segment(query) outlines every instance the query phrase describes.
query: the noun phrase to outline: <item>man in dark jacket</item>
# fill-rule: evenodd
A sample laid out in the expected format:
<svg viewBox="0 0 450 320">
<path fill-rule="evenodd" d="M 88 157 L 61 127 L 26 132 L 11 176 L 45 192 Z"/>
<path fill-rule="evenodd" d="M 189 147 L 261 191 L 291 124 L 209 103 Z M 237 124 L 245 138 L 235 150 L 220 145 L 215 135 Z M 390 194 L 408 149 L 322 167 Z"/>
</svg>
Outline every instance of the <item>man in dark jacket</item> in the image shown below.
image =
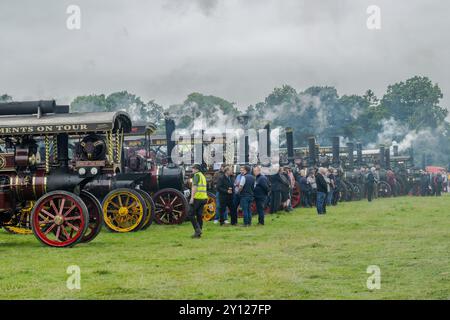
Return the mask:
<svg viewBox="0 0 450 320">
<path fill-rule="evenodd" d="M 316 176 L 317 190 L 317 200 L 316 205 L 317 211 L 319 215 L 327 213 L 326 212 L 326 198 L 328 191 L 328 185 L 324 177 L 325 173 L 326 175 L 325 169 L 326 168 L 320 167 L 318 171 Z"/>
<path fill-rule="evenodd" d="M 232 221 L 231 222 L 234 226 L 237 222 L 237 216 L 234 215 L 235 210 L 233 202 L 233 182 L 231 178 L 232 171 L 230 167 L 225 167 L 223 170 L 223 175 L 219 176 L 217 182 L 216 187 L 218 194 L 218 198 L 220 205 L 220 216 L 219 221 L 220 219 L 220 225 L 224 225 L 225 221 L 225 216 L 227 208 L 231 214 Z"/>
<path fill-rule="evenodd" d="M 421 192 L 421 196 L 427 196 L 429 192 L 429 178 L 427 173 L 423 171 L 421 173 L 420 184 Z"/>
<path fill-rule="evenodd" d="M 443 178 L 440 172 L 438 173 L 437 173 L 434 179 L 435 189 L 436 190 L 435 195 L 437 196 L 441 196 L 442 190 Z"/>
<path fill-rule="evenodd" d="M 366 185 L 368 201 L 371 202 L 373 197 L 374 192 L 374 188 L 376 180 L 374 174 L 375 168 L 371 168 L 368 173 L 367 175 L 366 182 L 367 185 Z"/>
<path fill-rule="evenodd" d="M 298 183 L 300 187 L 301 193 L 301 201 L 302 207 L 309 208 L 311 207 L 310 199 L 311 187 L 308 183 L 305 170 L 301 170 L 300 175 L 297 180 Z"/>
<path fill-rule="evenodd" d="M 246 165 L 241 167 L 241 174 L 242 176 L 239 184 L 240 204 L 242 210 L 244 215 L 244 226 L 248 228 L 251 224 L 252 215 L 250 207 L 254 199 L 254 192 L 255 180 L 254 176 L 250 172 L 250 167 Z"/>
<path fill-rule="evenodd" d="M 254 195 L 258 217 L 258 225 L 264 225 L 264 210 L 266 206 L 269 193 L 269 185 L 267 177 L 261 173 L 261 168 L 258 166 L 253 169 L 253 172 L 256 180 L 255 182 Z"/>
<path fill-rule="evenodd" d="M 215 216 L 214 221 L 215 224 L 219 222 L 220 218 L 220 200 L 219 193 L 217 190 L 217 186 L 219 179 L 223 176 L 224 172 L 225 164 L 222 164 L 220 168 L 217 172 L 214 173 L 213 178 L 213 187 L 216 191 L 216 212 Z M 225 212 L 225 220 L 227 220 L 227 212 Z"/>
</svg>

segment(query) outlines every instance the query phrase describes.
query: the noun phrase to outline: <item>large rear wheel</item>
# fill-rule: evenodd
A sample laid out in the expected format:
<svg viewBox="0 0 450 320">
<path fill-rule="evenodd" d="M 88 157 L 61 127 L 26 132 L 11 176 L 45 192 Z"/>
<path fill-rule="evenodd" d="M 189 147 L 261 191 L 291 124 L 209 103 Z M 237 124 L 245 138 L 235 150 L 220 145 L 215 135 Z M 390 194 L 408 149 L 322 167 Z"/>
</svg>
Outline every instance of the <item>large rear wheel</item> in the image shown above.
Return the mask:
<svg viewBox="0 0 450 320">
<path fill-rule="evenodd" d="M 209 221 L 213 220 L 216 214 L 216 210 L 217 204 L 216 196 L 213 193 L 209 192 L 208 193 L 208 199 L 203 209 L 203 221 Z"/>
<path fill-rule="evenodd" d="M 338 194 L 337 198 L 339 202 L 346 201 L 347 201 L 347 194 L 348 192 L 347 187 L 345 183 L 341 181 L 338 186 Z"/>
<path fill-rule="evenodd" d="M 390 185 L 387 182 L 383 181 L 379 181 L 377 185 L 377 191 L 378 197 L 391 197 L 392 195 L 392 189 Z"/>
<path fill-rule="evenodd" d="M 345 201 L 352 201 L 353 197 L 353 188 L 351 183 L 347 181 L 343 181 L 343 182 L 345 185 Z"/>
<path fill-rule="evenodd" d="M 355 183 L 352 186 L 352 200 L 356 201 L 360 201 L 362 198 L 362 190 L 359 184 Z"/>
<path fill-rule="evenodd" d="M 301 192 L 299 184 L 296 181 L 293 190 L 292 196 L 291 203 L 292 208 L 295 208 L 300 205 L 301 201 Z"/>
<path fill-rule="evenodd" d="M 97 237 L 101 230 L 103 223 L 103 214 L 101 205 L 97 198 L 93 195 L 87 191 L 83 190 L 80 195 L 80 197 L 86 205 L 89 213 L 89 221 L 88 228 L 81 241 L 81 242 L 86 243 L 91 241 Z"/>
<path fill-rule="evenodd" d="M 33 209 L 31 215 L 31 226 L 34 234 L 38 240 L 47 245 L 53 247 L 65 247 L 72 246 L 80 242 L 88 227 L 89 216 L 87 207 L 81 198 L 72 193 L 64 191 L 54 191 L 44 195 L 38 200 Z"/>
</svg>

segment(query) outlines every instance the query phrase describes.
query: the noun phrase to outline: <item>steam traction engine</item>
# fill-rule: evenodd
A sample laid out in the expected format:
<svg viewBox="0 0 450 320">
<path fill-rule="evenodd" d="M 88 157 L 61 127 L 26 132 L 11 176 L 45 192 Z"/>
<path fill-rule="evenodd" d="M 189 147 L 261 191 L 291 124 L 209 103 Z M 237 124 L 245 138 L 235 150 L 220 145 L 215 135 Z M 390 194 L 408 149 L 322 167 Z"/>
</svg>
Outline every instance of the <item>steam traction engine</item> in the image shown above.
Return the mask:
<svg viewBox="0 0 450 320">
<path fill-rule="evenodd" d="M 68 107 L 57 106 L 54 101 L 31 102 L 0 104 L 0 225 L 7 228 L 30 227 L 37 238 L 46 245 L 57 247 L 64 247 L 93 240 L 100 231 L 104 217 L 106 227 L 114 231 L 135 230 L 150 225 L 154 212 L 154 207 L 151 197 L 137 188 L 151 177 L 147 174 L 122 174 L 122 152 L 123 134 L 131 130 L 131 121 L 128 115 L 122 112 L 94 113 L 68 113 Z M 98 200 L 105 198 L 103 208 Z M 69 158 L 69 149 L 73 150 Z"/>
<path fill-rule="evenodd" d="M 170 155 L 173 147 L 169 140 L 164 140 L 164 146 L 167 142 L 168 154 L 167 158 L 163 159 L 163 163 L 157 163 L 158 155 L 161 155 L 161 150 L 152 149 L 151 136 L 156 130 L 156 126 L 152 122 L 133 126 L 130 133 L 125 135 L 124 148 L 125 157 L 124 161 L 125 173 L 145 173 L 149 177 L 141 184 L 140 189 L 151 195 L 155 206 L 154 219 L 158 224 L 179 224 L 183 222 L 187 215 L 189 206 L 185 189 L 185 169 L 172 163 Z M 174 129 L 174 125 L 171 121 L 166 121 L 166 125 L 167 135 L 170 137 Z M 160 144 L 157 148 L 162 148 Z"/>
</svg>

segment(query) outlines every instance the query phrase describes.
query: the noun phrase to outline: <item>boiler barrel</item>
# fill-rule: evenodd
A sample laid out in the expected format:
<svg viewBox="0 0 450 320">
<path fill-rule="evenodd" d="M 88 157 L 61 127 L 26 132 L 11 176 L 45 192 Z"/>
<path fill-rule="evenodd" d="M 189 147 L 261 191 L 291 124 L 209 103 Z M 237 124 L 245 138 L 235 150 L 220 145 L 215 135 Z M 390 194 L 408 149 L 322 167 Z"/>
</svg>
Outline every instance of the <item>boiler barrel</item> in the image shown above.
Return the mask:
<svg viewBox="0 0 450 320">
<path fill-rule="evenodd" d="M 182 167 L 176 166 L 165 166 L 159 168 L 158 177 L 158 185 L 159 189 L 168 188 L 173 188 L 182 191 L 184 188 L 184 171 Z"/>
<path fill-rule="evenodd" d="M 51 113 L 69 113 L 69 106 L 64 106 L 56 105 L 55 100 L 50 101 L 38 101 L 18 102 L 0 103 L 0 116 L 11 115 L 28 115 L 37 114 L 39 109 L 42 114 Z"/>
</svg>

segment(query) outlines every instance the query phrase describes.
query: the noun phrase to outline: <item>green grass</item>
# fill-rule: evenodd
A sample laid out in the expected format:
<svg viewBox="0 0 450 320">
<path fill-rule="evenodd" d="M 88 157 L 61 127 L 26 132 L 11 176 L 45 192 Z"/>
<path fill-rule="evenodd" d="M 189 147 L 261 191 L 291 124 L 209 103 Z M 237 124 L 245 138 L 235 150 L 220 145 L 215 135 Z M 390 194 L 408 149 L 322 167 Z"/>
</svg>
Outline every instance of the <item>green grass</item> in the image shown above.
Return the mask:
<svg viewBox="0 0 450 320">
<path fill-rule="evenodd" d="M 94 242 L 67 249 L 44 248 L 33 236 L 10 235 L 0 230 L 0 299 L 418 299 L 450 299 L 450 231 L 450 195 L 440 198 L 411 198 L 381 199 L 370 204 L 365 201 L 345 203 L 329 209 L 327 216 L 317 216 L 313 209 L 298 209 L 292 213 L 267 216 L 267 226 L 246 228 L 220 227 L 211 223 L 206 223 L 203 239 L 191 239 L 192 229 L 189 223 L 179 226 L 152 226 L 146 231 L 124 234 L 114 234 L 104 231 Z M 77 264 L 81 269 L 81 290 L 70 291 L 66 287 L 66 267 Z M 381 289 L 371 291 L 365 286 L 369 275 L 365 271 L 370 264 L 381 268 Z"/>
</svg>

